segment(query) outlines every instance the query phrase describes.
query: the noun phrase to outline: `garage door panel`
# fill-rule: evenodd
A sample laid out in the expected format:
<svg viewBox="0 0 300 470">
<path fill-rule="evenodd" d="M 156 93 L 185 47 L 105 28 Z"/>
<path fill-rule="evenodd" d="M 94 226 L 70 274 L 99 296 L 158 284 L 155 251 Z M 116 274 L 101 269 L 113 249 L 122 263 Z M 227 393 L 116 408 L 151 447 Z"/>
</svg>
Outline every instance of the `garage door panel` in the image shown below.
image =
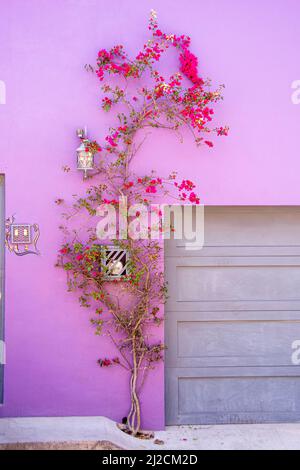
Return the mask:
<svg viewBox="0 0 300 470">
<path fill-rule="evenodd" d="M 226 266 L 208 267 L 193 266 L 187 267 L 179 266 L 176 271 L 177 299 L 180 301 L 229 301 L 246 300 L 250 301 L 255 300 L 299 300 L 300 294 L 300 266 L 240 266 L 230 267 Z"/>
<path fill-rule="evenodd" d="M 183 377 L 178 380 L 179 397 L 178 404 L 178 416 L 183 420 L 188 418 L 189 423 L 193 418 L 195 425 L 204 421 L 213 424 L 227 422 L 231 423 L 240 422 L 263 422 L 267 420 L 283 421 L 287 419 L 291 421 L 299 418 L 300 377 L 262 377 L 194 378 L 187 378 Z"/>
<path fill-rule="evenodd" d="M 168 375 L 178 379 L 178 377 L 223 377 L 255 377 L 253 376 L 262 377 L 300 377 L 300 368 L 292 365 L 288 366 L 282 366 L 274 367 L 265 366 L 257 367 L 231 366 L 200 367 L 193 367 L 179 368 L 166 366 L 166 370 L 168 371 Z"/>
<path fill-rule="evenodd" d="M 272 309 L 268 310 L 259 309 L 255 310 L 250 310 L 242 309 L 236 310 L 236 303 L 233 303 L 230 310 L 190 310 L 186 309 L 171 311 L 167 310 L 165 313 L 165 318 L 169 325 L 181 321 L 195 322 L 242 321 L 285 321 L 300 322 L 300 304 L 296 310 L 276 310 Z M 180 306 L 186 306 L 191 304 L 184 303 Z"/>
<path fill-rule="evenodd" d="M 300 208 L 284 206 L 280 207 L 259 207 L 259 212 L 257 207 L 253 206 L 243 207 L 230 206 L 226 207 L 205 207 L 205 218 L 204 229 L 205 245 L 204 250 L 200 250 L 199 253 L 204 255 L 210 252 L 215 255 L 227 252 L 230 255 L 235 255 L 239 252 L 245 254 L 249 252 L 255 255 L 267 253 L 282 253 L 299 254 L 300 242 Z M 176 253 L 180 255 L 185 248 L 185 239 L 168 241 L 166 248 L 166 252 L 167 256 Z M 185 256 L 193 256 L 193 252 L 187 252 Z"/>
<path fill-rule="evenodd" d="M 172 330 L 174 334 L 174 341 L 167 340 L 170 346 L 166 352 L 166 358 L 169 366 L 178 367 L 193 367 L 238 366 L 290 366 L 292 352 L 291 345 L 295 338 L 300 338 L 300 322 L 288 321 L 237 321 L 216 321 L 212 322 L 202 321 L 179 321 L 174 323 Z"/>
<path fill-rule="evenodd" d="M 178 301 L 171 297 L 171 289 L 169 289 L 169 297 L 166 306 L 166 316 L 169 317 L 171 313 L 177 314 L 185 312 L 190 314 L 195 313 L 202 315 L 207 314 L 209 311 L 212 315 L 216 315 L 220 312 L 225 312 L 232 315 L 250 312 L 255 316 L 258 312 L 262 312 L 263 316 L 271 315 L 276 311 L 279 316 L 282 311 L 284 316 L 288 310 L 292 316 L 292 314 L 299 315 L 300 309 L 300 300 L 290 300 L 286 301 L 280 300 L 275 301 L 269 300 L 264 300 L 246 301 L 242 300 L 238 301 L 220 301 L 216 302 L 194 301 Z"/>
<path fill-rule="evenodd" d="M 177 244 L 173 244 L 173 247 L 167 249 L 166 254 L 169 257 L 174 257 L 183 256 L 188 259 L 193 259 L 200 256 L 207 258 L 218 257 L 216 258 L 227 257 L 263 257 L 271 257 L 275 258 L 282 257 L 293 257 L 295 256 L 300 257 L 300 245 L 286 246 L 245 246 L 205 246 L 202 248 L 190 250 L 186 249 L 186 245 L 184 241 L 176 240 Z"/>
<path fill-rule="evenodd" d="M 300 379 L 299 375 L 294 375 L 295 369 L 291 370 L 291 376 L 286 375 L 287 370 L 283 368 L 278 370 L 282 375 L 275 376 L 267 374 L 269 369 L 261 368 L 261 372 L 257 374 L 255 370 L 248 370 L 248 375 L 240 376 L 242 368 L 231 368 L 229 371 L 223 368 L 219 375 L 215 375 L 213 370 L 207 369 L 187 369 L 187 373 L 179 369 L 172 369 L 167 376 L 166 388 L 177 391 L 176 398 L 167 404 L 168 424 L 204 424 L 286 422 L 295 422 L 300 421 Z M 231 376 L 223 376 L 227 372 L 231 372 Z"/>
<path fill-rule="evenodd" d="M 286 256 L 283 255 L 273 256 L 214 256 L 208 257 L 199 255 L 191 257 L 186 256 L 182 257 L 177 255 L 169 258 L 165 268 L 171 273 L 177 268 L 184 267 L 219 267 L 226 266 L 231 267 L 263 266 L 261 267 L 270 266 L 275 267 L 288 266 L 300 266 L 300 256 L 296 255 Z M 187 249 L 186 253 L 190 251 Z"/>
<path fill-rule="evenodd" d="M 283 246 L 300 245 L 300 208 L 284 206 L 280 207 L 239 207 L 234 206 L 230 207 L 213 207 L 205 208 L 205 222 L 204 229 L 206 246 Z"/>
<path fill-rule="evenodd" d="M 180 377 L 178 381 L 179 391 L 179 397 L 178 408 L 179 414 L 232 412 L 237 413 L 244 412 L 249 413 L 262 412 L 292 412 L 299 411 L 298 400 L 300 392 L 300 377 L 244 377 L 210 378 L 206 377 L 202 378 Z"/>
</svg>

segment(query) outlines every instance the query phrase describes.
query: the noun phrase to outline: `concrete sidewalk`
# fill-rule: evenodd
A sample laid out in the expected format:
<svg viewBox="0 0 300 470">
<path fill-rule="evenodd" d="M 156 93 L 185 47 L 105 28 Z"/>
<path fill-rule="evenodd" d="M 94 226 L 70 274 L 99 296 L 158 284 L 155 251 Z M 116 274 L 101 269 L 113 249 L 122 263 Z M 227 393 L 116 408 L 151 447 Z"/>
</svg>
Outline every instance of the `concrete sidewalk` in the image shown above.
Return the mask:
<svg viewBox="0 0 300 470">
<path fill-rule="evenodd" d="M 163 431 L 156 432 L 153 440 L 142 440 L 134 438 L 120 431 L 114 422 L 104 417 L 66 417 L 62 418 L 0 418 L 0 449 L 6 448 L 8 444 L 13 444 L 12 448 L 21 448 L 21 443 L 27 443 L 26 448 L 61 448 L 98 449 L 107 449 L 119 448 L 129 450 L 159 449 L 176 450 L 223 450 L 300 450 L 300 424 L 225 425 L 213 426 L 172 426 Z"/>
</svg>

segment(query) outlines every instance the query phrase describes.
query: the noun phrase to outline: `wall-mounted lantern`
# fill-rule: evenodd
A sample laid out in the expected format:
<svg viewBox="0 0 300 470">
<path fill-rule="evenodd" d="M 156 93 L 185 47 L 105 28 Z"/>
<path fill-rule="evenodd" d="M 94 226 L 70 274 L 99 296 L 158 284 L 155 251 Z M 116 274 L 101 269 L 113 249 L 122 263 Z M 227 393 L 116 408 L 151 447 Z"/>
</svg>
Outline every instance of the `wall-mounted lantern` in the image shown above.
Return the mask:
<svg viewBox="0 0 300 470">
<path fill-rule="evenodd" d="M 77 155 L 77 169 L 83 171 L 84 171 L 84 178 L 88 177 L 87 176 L 87 172 L 94 169 L 94 155 L 92 151 L 88 147 L 90 142 L 87 137 L 87 133 L 86 129 L 77 129 L 77 135 L 81 141 L 80 146 L 76 149 Z"/>
<path fill-rule="evenodd" d="M 29 254 L 39 254 L 37 247 L 37 243 L 40 233 L 38 224 L 19 223 L 15 223 L 14 217 L 6 218 L 5 229 L 6 227 L 5 243 L 9 251 L 14 252 L 17 256 L 21 256 Z"/>
<path fill-rule="evenodd" d="M 114 247 L 104 247 L 103 250 L 102 261 L 104 268 L 105 278 L 109 280 L 124 278 L 129 275 L 129 258 L 127 250 L 118 249 Z"/>
</svg>

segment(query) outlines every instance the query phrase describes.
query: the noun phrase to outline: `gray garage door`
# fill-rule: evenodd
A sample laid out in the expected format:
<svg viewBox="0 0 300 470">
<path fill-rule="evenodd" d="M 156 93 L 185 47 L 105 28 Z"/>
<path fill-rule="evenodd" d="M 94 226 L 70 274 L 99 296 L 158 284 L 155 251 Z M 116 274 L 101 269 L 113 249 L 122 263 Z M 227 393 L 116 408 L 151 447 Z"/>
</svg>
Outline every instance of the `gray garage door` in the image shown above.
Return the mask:
<svg viewBox="0 0 300 470">
<path fill-rule="evenodd" d="M 190 251 L 185 248 L 185 242 L 181 240 L 166 241 L 166 275 L 169 286 L 169 298 L 166 308 L 165 332 L 167 349 L 166 354 L 166 423 L 173 424 L 249 423 L 300 421 L 300 367 L 292 364 L 292 343 L 300 337 L 300 207 L 210 207 L 205 209 L 205 244 L 202 250 Z"/>
</svg>

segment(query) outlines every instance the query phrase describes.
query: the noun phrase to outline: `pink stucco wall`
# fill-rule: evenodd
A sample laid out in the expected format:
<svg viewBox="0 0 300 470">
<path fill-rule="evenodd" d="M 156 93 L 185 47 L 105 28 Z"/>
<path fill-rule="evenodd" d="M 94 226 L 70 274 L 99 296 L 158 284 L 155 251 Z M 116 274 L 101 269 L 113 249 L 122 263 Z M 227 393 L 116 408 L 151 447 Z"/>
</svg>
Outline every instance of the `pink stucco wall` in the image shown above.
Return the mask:
<svg viewBox="0 0 300 470">
<path fill-rule="evenodd" d="M 82 189 L 81 175 L 74 172 L 69 178 L 60 170 L 63 164 L 75 166 L 74 153 L 77 143 L 74 132 L 77 127 L 87 123 L 90 135 L 99 138 L 107 128 L 107 117 L 100 109 L 100 90 L 96 78 L 82 69 L 85 63 L 93 63 L 99 48 L 109 47 L 115 43 L 125 43 L 133 54 L 145 40 L 148 11 L 153 8 L 158 11 L 162 28 L 171 32 L 186 33 L 192 36 L 192 50 L 199 56 L 201 73 L 226 86 L 224 103 L 219 106 L 218 119 L 231 127 L 230 137 L 219 139 L 214 149 L 196 149 L 189 137 L 182 146 L 169 133 L 157 133 L 145 143 L 137 166 L 143 173 L 150 168 L 160 169 L 162 173 L 175 169 L 196 181 L 204 204 L 300 204 L 299 160 L 300 107 L 291 102 L 291 83 L 300 77 L 299 53 L 300 33 L 299 23 L 300 5 L 299 0 L 211 0 L 204 2 L 197 0 L 111 0 L 0 0 L 0 79 L 5 82 L 7 90 L 6 105 L 0 105 L 0 172 L 6 173 L 7 215 L 15 213 L 19 221 L 38 222 L 41 228 L 40 257 L 27 256 L 19 258 L 11 254 L 6 255 L 6 328 L 7 362 L 5 378 L 5 403 L 0 409 L 0 416 L 105 415 L 118 420 L 127 413 L 127 379 L 120 370 L 100 370 L 95 363 L 96 358 L 109 352 L 109 344 L 92 334 L 87 311 L 79 308 L 75 298 L 65 292 L 65 275 L 54 268 L 55 254 L 61 238 L 57 230 L 59 212 L 53 202 L 56 197 L 65 197 Z M 164 398 L 163 365 L 149 379 L 142 398 L 144 407 L 144 427 L 160 428 L 164 422 Z"/>
</svg>

